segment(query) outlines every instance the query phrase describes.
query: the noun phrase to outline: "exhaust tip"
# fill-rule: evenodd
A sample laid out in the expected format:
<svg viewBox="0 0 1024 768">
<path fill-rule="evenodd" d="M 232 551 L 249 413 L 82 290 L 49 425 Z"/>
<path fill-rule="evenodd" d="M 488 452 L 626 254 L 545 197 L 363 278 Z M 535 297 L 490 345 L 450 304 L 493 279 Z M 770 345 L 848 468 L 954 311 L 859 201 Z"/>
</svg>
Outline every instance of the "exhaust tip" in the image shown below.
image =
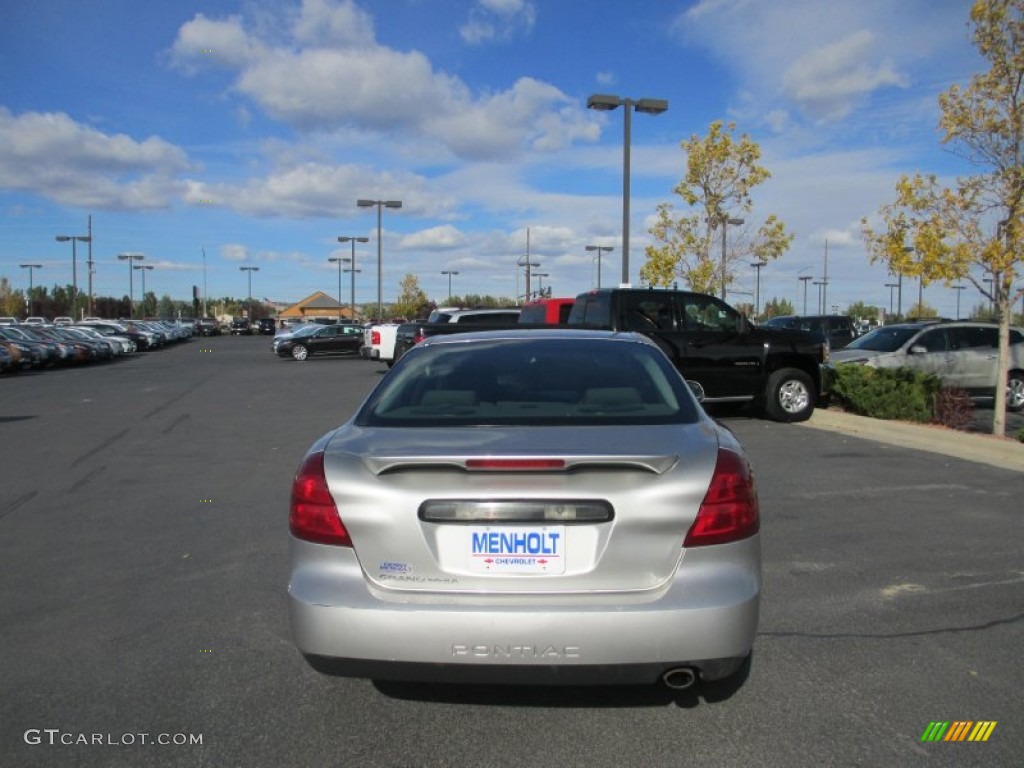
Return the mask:
<svg viewBox="0 0 1024 768">
<path fill-rule="evenodd" d="M 669 688 L 675 690 L 683 690 L 692 686 L 697 680 L 697 675 L 694 669 L 689 667 L 680 667 L 671 669 L 663 673 L 662 678 L 662 682 Z"/>
</svg>

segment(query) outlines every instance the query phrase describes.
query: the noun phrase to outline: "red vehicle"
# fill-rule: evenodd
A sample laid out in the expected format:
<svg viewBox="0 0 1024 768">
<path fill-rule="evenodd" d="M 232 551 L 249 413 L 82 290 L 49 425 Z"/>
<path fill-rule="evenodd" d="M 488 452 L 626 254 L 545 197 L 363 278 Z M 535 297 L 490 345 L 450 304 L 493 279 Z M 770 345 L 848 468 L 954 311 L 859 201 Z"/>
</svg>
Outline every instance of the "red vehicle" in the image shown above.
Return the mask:
<svg viewBox="0 0 1024 768">
<path fill-rule="evenodd" d="M 544 324 L 553 325 L 562 325 L 566 324 L 574 302 L 574 298 L 543 298 L 524 304 L 519 319 L 520 323 Z"/>
</svg>

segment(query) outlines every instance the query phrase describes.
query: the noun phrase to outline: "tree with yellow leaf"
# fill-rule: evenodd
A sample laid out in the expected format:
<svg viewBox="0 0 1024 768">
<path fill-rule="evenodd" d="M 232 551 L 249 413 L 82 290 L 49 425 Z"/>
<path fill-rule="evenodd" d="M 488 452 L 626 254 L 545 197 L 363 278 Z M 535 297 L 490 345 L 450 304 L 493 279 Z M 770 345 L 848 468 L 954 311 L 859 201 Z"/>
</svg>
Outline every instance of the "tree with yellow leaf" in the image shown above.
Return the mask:
<svg viewBox="0 0 1024 768">
<path fill-rule="evenodd" d="M 680 145 L 687 155 L 687 174 L 674 190 L 694 212 L 677 216 L 671 203 L 658 205 L 658 219 L 649 231 L 657 243 L 646 247 L 646 262 L 641 269 L 641 277 L 650 285 L 668 286 L 681 278 L 693 291 L 725 294 L 725 289 L 733 280 L 732 264 L 753 257 L 761 261 L 774 260 L 788 249 L 793 239 L 782 222 L 772 215 L 767 218 L 751 239 L 735 227 L 744 222 L 740 215 L 752 211 L 751 189 L 770 178 L 770 172 L 760 164 L 760 146 L 745 134 L 735 140 L 736 125 L 714 121 L 705 137 L 692 136 Z M 732 249 L 725 251 L 723 229 L 733 225 Z"/>
<path fill-rule="evenodd" d="M 971 282 L 995 307 L 1000 326 L 998 381 L 1008 381 L 1018 390 L 1024 387 L 1021 372 L 1009 377 L 1009 327 L 1013 304 L 1024 290 L 1014 286 L 1021 272 L 1024 237 L 1024 47 L 1024 0 L 976 0 L 969 13 L 974 43 L 991 68 L 974 76 L 965 88 L 955 85 L 939 96 L 941 139 L 980 171 L 958 179 L 953 187 L 943 187 L 934 175 L 903 176 L 896 185 L 896 200 L 878 211 L 883 225 L 876 229 L 866 218 L 861 225 L 871 261 L 885 262 L 892 273 L 917 277 L 926 285 L 939 279 L 948 285 L 963 278 Z M 997 387 L 992 433 L 1003 437 L 1005 431 L 1006 388 Z"/>
</svg>

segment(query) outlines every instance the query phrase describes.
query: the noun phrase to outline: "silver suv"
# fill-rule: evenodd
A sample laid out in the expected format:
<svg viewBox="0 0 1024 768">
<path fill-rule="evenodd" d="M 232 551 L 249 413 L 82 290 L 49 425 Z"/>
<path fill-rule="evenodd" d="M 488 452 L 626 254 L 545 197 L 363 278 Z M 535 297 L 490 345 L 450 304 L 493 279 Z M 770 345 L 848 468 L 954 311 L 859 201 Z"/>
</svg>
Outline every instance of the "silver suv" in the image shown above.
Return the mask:
<svg viewBox="0 0 1024 768">
<path fill-rule="evenodd" d="M 844 349 L 831 353 L 832 363 L 861 363 L 876 367 L 893 368 L 905 367 L 938 376 L 945 385 L 965 390 L 976 400 L 990 400 L 994 398 L 998 364 L 998 325 L 975 322 L 931 322 L 898 324 L 882 326 L 856 339 Z M 1007 386 L 1007 409 L 1015 412 L 1024 410 L 1024 330 L 1011 327 L 1009 371 Z"/>
</svg>

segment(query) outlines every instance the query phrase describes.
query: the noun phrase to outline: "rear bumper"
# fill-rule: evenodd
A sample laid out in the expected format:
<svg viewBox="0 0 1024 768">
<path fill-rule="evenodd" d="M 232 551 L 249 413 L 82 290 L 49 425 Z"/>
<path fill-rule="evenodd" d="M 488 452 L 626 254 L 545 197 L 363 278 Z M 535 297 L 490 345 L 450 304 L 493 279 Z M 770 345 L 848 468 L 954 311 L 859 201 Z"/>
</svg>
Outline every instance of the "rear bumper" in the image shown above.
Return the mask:
<svg viewBox="0 0 1024 768">
<path fill-rule="evenodd" d="M 363 345 L 365 346 L 360 347 L 359 354 L 363 359 L 374 360 L 379 359 L 379 350 L 375 348 Z"/>
<path fill-rule="evenodd" d="M 366 580 L 353 551 L 292 540 L 293 567 L 288 591 L 292 632 L 297 647 L 319 672 L 389 680 L 551 684 L 653 684 L 669 668 L 693 666 L 704 680 L 722 679 L 736 671 L 752 648 L 758 622 L 760 591 L 759 536 L 735 544 L 689 550 L 674 579 L 657 590 L 638 593 L 518 594 L 488 595 L 379 589 Z"/>
</svg>

